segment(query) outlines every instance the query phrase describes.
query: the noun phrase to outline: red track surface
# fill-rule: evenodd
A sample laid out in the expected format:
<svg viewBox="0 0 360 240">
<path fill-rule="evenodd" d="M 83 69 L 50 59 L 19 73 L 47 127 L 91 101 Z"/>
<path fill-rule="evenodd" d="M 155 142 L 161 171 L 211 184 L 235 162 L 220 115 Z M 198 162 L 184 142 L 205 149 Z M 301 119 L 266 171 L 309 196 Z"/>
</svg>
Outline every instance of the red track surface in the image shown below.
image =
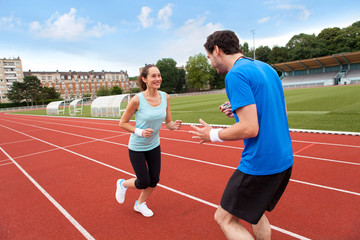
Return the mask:
<svg viewBox="0 0 360 240">
<path fill-rule="evenodd" d="M 150 218 L 145 218 L 133 210 L 133 205 L 140 191 L 130 189 L 122 206 L 115 201 L 115 183 L 118 178 L 131 178 L 133 173 L 128 157 L 127 145 L 129 134 L 119 129 L 117 121 L 31 116 L 0 114 L 0 239 L 183 239 L 224 239 L 221 231 L 213 219 L 213 215 L 218 204 L 227 181 L 238 164 L 243 145 L 241 141 L 216 144 L 199 144 L 191 139 L 188 126 L 183 126 L 181 131 L 169 131 L 165 128 L 160 132 L 162 153 L 162 168 L 160 184 L 148 201 L 148 205 L 156 214 Z M 297 133 L 292 133 L 294 156 L 293 174 L 285 194 L 274 211 L 267 215 L 273 228 L 273 239 L 360 239 L 360 136 L 355 136 Z"/>
</svg>

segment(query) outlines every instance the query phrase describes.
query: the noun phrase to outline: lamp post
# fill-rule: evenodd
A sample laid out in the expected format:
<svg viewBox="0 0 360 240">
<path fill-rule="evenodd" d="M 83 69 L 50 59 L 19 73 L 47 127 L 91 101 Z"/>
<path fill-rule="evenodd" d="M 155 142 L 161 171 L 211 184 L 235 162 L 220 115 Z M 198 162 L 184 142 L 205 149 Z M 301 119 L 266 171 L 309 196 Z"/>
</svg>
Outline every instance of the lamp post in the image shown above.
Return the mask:
<svg viewBox="0 0 360 240">
<path fill-rule="evenodd" d="M 257 30 L 253 29 L 250 31 L 253 35 L 253 58 L 255 61 L 255 36 L 254 38 L 256 31 Z"/>
</svg>

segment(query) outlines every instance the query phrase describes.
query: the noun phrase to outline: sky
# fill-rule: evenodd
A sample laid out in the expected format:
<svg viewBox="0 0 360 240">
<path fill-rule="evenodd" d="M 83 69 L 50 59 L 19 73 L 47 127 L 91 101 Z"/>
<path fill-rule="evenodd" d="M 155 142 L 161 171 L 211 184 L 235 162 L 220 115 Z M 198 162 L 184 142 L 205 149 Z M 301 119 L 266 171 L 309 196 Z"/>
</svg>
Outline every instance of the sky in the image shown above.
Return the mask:
<svg viewBox="0 0 360 240">
<path fill-rule="evenodd" d="M 333 0 L 254 0 L 250 1 L 238 0 L 184 0 L 180 1 L 160 0 L 104 0 L 100 1 L 82 0 L 64 0 L 60 1 L 38 0 L 26 0 L 8 1 L 0 0 L 0 58 L 21 58 L 24 71 L 75 71 L 80 72 L 93 71 L 127 71 L 130 77 L 139 75 L 139 68 L 147 64 L 155 64 L 159 59 L 172 58 L 177 62 L 177 66 L 185 66 L 189 58 L 200 53 L 207 54 L 203 46 L 208 35 L 218 30 L 233 30 L 240 39 L 240 44 L 247 42 L 250 48 L 262 46 L 285 46 L 292 36 L 302 33 L 318 35 L 324 28 L 338 27 L 344 28 L 360 20 L 360 0 Z"/>
</svg>

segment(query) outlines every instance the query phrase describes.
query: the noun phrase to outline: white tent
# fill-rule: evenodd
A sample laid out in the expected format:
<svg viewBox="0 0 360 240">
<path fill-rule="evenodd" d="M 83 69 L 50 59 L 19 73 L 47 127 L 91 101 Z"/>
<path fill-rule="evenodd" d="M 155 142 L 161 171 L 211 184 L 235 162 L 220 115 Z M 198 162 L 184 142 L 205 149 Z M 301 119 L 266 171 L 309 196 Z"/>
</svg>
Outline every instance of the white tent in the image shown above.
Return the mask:
<svg viewBox="0 0 360 240">
<path fill-rule="evenodd" d="M 69 106 L 69 112 L 70 116 L 74 116 L 78 113 L 80 113 L 80 115 L 82 115 L 83 107 L 83 99 L 76 99 L 72 101 Z"/>
<path fill-rule="evenodd" d="M 125 107 L 121 108 L 121 103 L 126 101 L 129 102 L 130 98 L 130 94 L 122 94 L 120 95 L 116 95 L 99 97 L 94 100 L 91 105 L 91 116 L 96 117 L 120 117 L 122 112 L 125 111 Z"/>
<path fill-rule="evenodd" d="M 54 101 L 49 103 L 46 108 L 46 113 L 49 115 L 59 115 L 61 112 L 64 116 L 65 110 L 65 102 L 63 101 Z"/>
</svg>

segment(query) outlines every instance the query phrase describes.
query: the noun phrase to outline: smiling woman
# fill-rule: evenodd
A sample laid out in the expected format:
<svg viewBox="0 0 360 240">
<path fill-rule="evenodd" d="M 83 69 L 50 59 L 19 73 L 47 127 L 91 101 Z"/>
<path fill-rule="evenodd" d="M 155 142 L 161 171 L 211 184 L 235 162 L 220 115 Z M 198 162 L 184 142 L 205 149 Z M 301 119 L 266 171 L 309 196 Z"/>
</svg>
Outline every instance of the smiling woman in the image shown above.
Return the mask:
<svg viewBox="0 0 360 240">
<path fill-rule="evenodd" d="M 161 161 L 160 141 L 159 134 L 160 129 L 164 120 L 169 130 L 176 130 L 180 129 L 182 123 L 179 119 L 173 123 L 170 108 L 170 98 L 168 94 L 159 90 L 162 79 L 159 69 L 154 65 L 148 65 L 143 68 L 139 77 L 139 82 L 142 92 L 133 97 L 130 101 L 119 123 L 120 127 L 127 131 L 132 133 L 129 140 L 129 155 L 130 161 L 135 171 L 136 177 L 127 180 L 123 179 L 118 179 L 116 183 L 116 192 L 115 196 L 118 203 L 122 204 L 125 200 L 125 195 L 128 188 L 138 189 L 141 190 L 140 196 L 134 205 L 134 210 L 141 213 L 144 217 L 150 217 L 154 215 L 153 211 L 148 208 L 145 202 L 154 190 L 159 181 Z M 136 121 L 135 127 L 129 122 L 133 115 L 135 115 Z"/>
</svg>

